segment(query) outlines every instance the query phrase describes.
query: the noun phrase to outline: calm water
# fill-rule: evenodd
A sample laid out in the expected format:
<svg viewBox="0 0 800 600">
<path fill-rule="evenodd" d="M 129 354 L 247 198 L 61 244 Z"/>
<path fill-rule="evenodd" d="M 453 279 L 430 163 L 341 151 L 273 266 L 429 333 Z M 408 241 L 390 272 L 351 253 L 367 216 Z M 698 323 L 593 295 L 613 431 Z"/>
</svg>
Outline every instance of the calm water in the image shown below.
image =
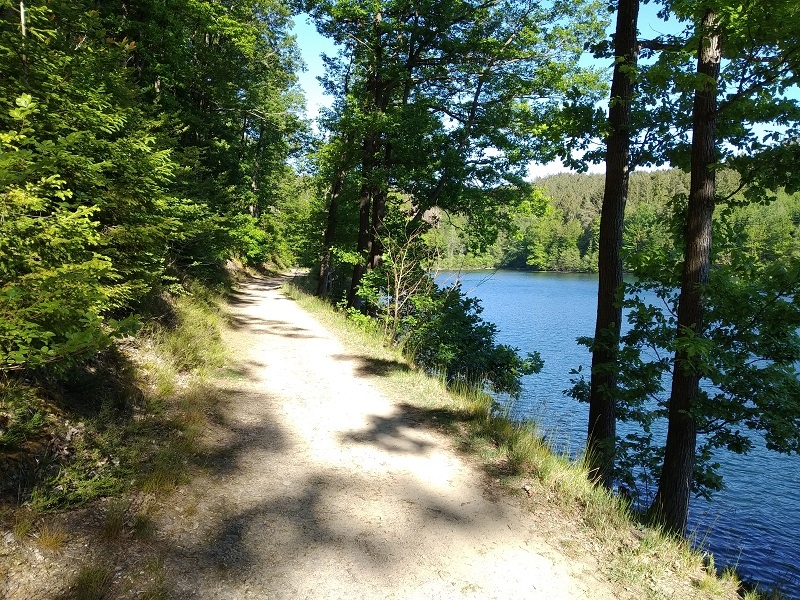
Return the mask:
<svg viewBox="0 0 800 600">
<path fill-rule="evenodd" d="M 459 278 L 464 291 L 482 301 L 484 319 L 498 325 L 498 342 L 518 347 L 522 353 L 538 350 L 546 363 L 542 373 L 524 378 L 523 396 L 513 405 L 512 414 L 519 419 L 532 418 L 542 425 L 561 450 L 576 452 L 585 443 L 588 406 L 562 394 L 570 385 L 570 370 L 582 366 L 588 377 L 589 351 L 575 343 L 576 337 L 593 335 L 596 304 L 597 284 L 595 275 L 526 273 L 511 271 L 488 272 L 442 273 L 437 280 L 441 283 Z M 710 503 L 697 499 L 692 500 L 689 526 L 703 545 L 713 552 L 717 565 L 735 565 L 746 578 L 772 585 L 780 584 L 790 597 L 800 599 L 800 457 L 783 455 L 766 450 L 762 444 L 746 457 L 728 453 L 718 455 L 727 488 L 716 494 Z"/>
</svg>

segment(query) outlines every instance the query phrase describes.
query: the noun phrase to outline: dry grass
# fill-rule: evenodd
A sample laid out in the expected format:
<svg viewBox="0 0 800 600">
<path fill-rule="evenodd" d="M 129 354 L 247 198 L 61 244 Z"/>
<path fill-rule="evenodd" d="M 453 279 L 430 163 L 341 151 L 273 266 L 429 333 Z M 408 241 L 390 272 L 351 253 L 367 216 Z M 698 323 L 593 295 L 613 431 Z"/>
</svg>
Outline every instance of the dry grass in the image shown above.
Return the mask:
<svg viewBox="0 0 800 600">
<path fill-rule="evenodd" d="M 140 478 L 139 488 L 146 493 L 161 496 L 169 494 L 189 478 L 190 464 L 199 450 L 198 441 L 207 423 L 208 417 L 219 399 L 214 388 L 208 381 L 208 375 L 224 363 L 225 349 L 221 339 L 222 316 L 217 305 L 220 300 L 196 289 L 195 295 L 176 299 L 174 303 L 177 325 L 171 328 L 153 325 L 148 328 L 146 343 L 141 344 L 138 361 L 142 385 L 148 390 L 152 405 L 161 407 L 165 423 L 174 430 L 165 438 L 149 461 L 149 467 Z"/>
<path fill-rule="evenodd" d="M 32 531 L 36 518 L 36 513 L 27 507 L 23 507 L 15 512 L 12 518 L 12 531 L 16 539 L 21 540 L 25 539 Z"/>
<path fill-rule="evenodd" d="M 200 437 L 219 398 L 209 380 L 210 372 L 220 365 L 226 353 L 220 337 L 223 320 L 211 296 L 194 294 L 172 301 L 170 317 L 164 324 L 150 323 L 134 341 L 127 341 L 118 354 L 126 368 L 112 372 L 124 385 L 118 403 L 124 410 L 80 417 L 79 432 L 73 437 L 71 446 L 77 449 L 71 459 L 60 466 L 58 486 L 49 481 L 38 484 L 28 505 L 6 510 L 1 522 L 14 533 L 14 556 L 25 557 L 31 545 L 62 556 L 50 558 L 68 569 L 67 556 L 74 556 L 76 539 L 89 539 L 92 553 L 103 558 L 100 564 L 86 562 L 72 580 L 58 582 L 70 588 L 63 599 L 94 599 L 114 597 L 125 592 L 123 580 L 117 582 L 114 575 L 119 568 L 141 581 L 136 597 L 155 599 L 168 598 L 162 563 L 145 558 L 155 551 L 156 523 L 154 518 L 165 497 L 200 468 Z M 57 517 L 60 524 L 46 513 L 51 510 L 85 506 L 92 502 L 94 507 Z M 0 577 L 15 577 L 15 563 L 0 561 Z M 88 493 L 66 497 L 65 488 Z M 108 386 L 97 384 L 98 393 L 106 393 Z M 32 592 L 41 582 L 30 584 Z M 87 391 L 87 402 L 93 398 Z"/>
<path fill-rule="evenodd" d="M 53 552 L 57 552 L 62 550 L 67 542 L 68 536 L 67 531 L 60 524 L 44 522 L 44 520 L 39 526 L 35 535 L 36 543 L 41 548 Z"/>
</svg>

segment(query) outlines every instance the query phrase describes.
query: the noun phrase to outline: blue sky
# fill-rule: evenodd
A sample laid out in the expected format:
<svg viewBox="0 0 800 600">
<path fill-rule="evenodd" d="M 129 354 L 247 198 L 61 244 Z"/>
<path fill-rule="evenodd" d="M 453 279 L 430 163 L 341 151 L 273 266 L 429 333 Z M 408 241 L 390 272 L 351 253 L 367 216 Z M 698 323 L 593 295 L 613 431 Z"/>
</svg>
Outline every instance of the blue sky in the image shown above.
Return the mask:
<svg viewBox="0 0 800 600">
<path fill-rule="evenodd" d="M 334 56 L 336 49 L 333 43 L 319 34 L 314 26 L 310 23 L 305 15 L 298 15 L 295 19 L 295 24 L 292 31 L 297 37 L 297 43 L 306 66 L 306 71 L 298 73 L 299 84 L 304 91 L 306 99 L 307 114 L 310 119 L 317 118 L 320 106 L 328 106 L 332 99 L 324 94 L 317 78 L 324 74 L 324 67 L 320 57 L 322 53 Z"/>
</svg>

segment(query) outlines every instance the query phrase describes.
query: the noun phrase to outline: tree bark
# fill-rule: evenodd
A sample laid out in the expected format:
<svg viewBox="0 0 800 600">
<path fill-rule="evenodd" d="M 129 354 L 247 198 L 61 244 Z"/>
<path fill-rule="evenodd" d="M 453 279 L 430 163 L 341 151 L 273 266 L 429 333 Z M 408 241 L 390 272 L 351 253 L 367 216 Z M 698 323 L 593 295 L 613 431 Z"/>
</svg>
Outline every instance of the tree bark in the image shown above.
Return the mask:
<svg viewBox="0 0 800 600">
<path fill-rule="evenodd" d="M 691 179 L 684 234 L 685 238 L 684 262 L 678 308 L 677 341 L 671 393 L 668 411 L 669 420 L 664 462 L 657 494 L 650 510 L 651 514 L 670 530 L 683 533 L 686 527 L 695 459 L 697 430 L 692 411 L 699 393 L 700 369 L 687 351 L 685 342 L 703 334 L 703 315 L 704 311 L 703 290 L 709 279 L 712 239 L 712 219 L 715 203 L 716 121 L 717 86 L 721 56 L 721 39 L 716 12 L 707 8 L 703 19 L 697 60 L 698 88 L 695 92 L 693 112 L 693 136 L 691 156 Z"/>
<path fill-rule="evenodd" d="M 320 263 L 320 267 L 319 278 L 317 288 L 317 297 L 324 298 L 330 294 L 332 285 L 332 258 L 331 253 L 335 238 L 338 219 L 337 215 L 338 211 L 339 200 L 344 183 L 345 173 L 344 169 L 340 169 L 337 173 L 332 186 L 326 226 L 323 239 L 323 248 Z"/>
<path fill-rule="evenodd" d="M 386 199 L 387 195 L 385 190 L 379 190 L 374 196 L 372 206 L 372 219 L 370 231 L 370 238 L 368 250 L 368 254 L 367 269 L 370 270 L 378 267 L 381 265 L 384 248 L 380 237 L 382 230 L 386 204 Z"/>
<path fill-rule="evenodd" d="M 359 229 L 357 245 L 357 251 L 360 256 L 365 256 L 368 252 L 370 237 L 370 222 L 371 202 L 373 194 L 373 189 L 370 181 L 367 180 L 362 183 L 359 198 Z M 362 301 L 357 292 L 362 278 L 367 269 L 364 260 L 360 260 L 354 267 L 350 286 L 348 294 L 348 307 L 361 310 L 362 306 Z M 371 167 L 366 173 L 368 177 L 372 175 Z"/>
<path fill-rule="evenodd" d="M 613 486 L 616 427 L 616 414 L 617 356 L 622 314 L 618 296 L 622 285 L 623 266 L 620 254 L 622 243 L 624 215 L 627 200 L 630 166 L 631 106 L 634 84 L 633 71 L 638 63 L 637 28 L 639 0 L 619 0 L 615 40 L 615 63 L 609 105 L 609 122 L 611 130 L 607 140 L 605 188 L 600 220 L 598 270 L 598 294 L 596 328 L 592 354 L 587 451 L 591 477 L 609 489 Z"/>
<path fill-rule="evenodd" d="M 382 144 L 380 132 L 372 125 L 365 138 L 362 168 L 362 183 L 359 206 L 359 227 L 357 251 L 365 259 L 355 265 L 348 295 L 348 307 L 363 310 L 363 301 L 358 295 L 358 288 L 371 260 L 371 243 L 373 239 L 371 224 L 371 203 L 384 201 L 379 210 L 382 220 L 382 210 L 385 205 L 385 194 L 384 187 L 377 179 L 383 176 L 379 171 L 380 164 L 377 156 Z M 382 77 L 384 49 L 380 24 L 384 15 L 378 11 L 373 18 L 374 40 L 374 62 L 367 86 L 367 91 L 370 95 L 369 100 L 369 112 L 376 116 L 385 111 L 389 92 Z"/>
<path fill-rule="evenodd" d="M 374 193 L 372 209 L 372 219 L 370 231 L 370 236 L 367 265 L 367 271 L 376 268 L 381 265 L 384 248 L 381 239 L 386 206 L 387 194 L 386 187 L 383 187 Z M 384 163 L 384 172 L 388 174 L 391 170 L 391 144 L 385 144 Z"/>
</svg>

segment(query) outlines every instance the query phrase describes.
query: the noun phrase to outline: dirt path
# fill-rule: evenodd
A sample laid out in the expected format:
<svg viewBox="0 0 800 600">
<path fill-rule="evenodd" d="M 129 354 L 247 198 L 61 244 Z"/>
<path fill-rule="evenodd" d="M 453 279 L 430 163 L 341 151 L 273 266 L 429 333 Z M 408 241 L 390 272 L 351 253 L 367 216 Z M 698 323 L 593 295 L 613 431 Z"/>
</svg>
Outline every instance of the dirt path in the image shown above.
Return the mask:
<svg viewBox="0 0 800 600">
<path fill-rule="evenodd" d="M 225 381 L 228 401 L 210 437 L 217 452 L 213 461 L 214 475 L 193 484 L 178 503 L 187 507 L 161 526 L 159 537 L 173 545 L 165 557 L 167 579 L 176 596 L 221 599 L 260 598 L 521 598 L 611 598 L 611 594 L 539 538 L 536 521 L 513 502 L 488 495 L 482 473 L 462 460 L 443 436 L 415 424 L 365 380 L 359 358 L 347 354 L 340 343 L 292 301 L 277 292 L 278 280 L 253 280 L 243 285 L 232 306 L 232 327 L 224 336 L 233 351 L 232 367 L 239 377 Z"/>
<path fill-rule="evenodd" d="M 371 382 L 386 365 L 349 351 L 293 301 L 279 294 L 280 281 L 260 279 L 244 283 L 230 305 L 231 324 L 223 334 L 231 355 L 224 377 L 213 381 L 220 401 L 202 442 L 199 475 L 164 500 L 140 494 L 129 500 L 128 517 L 142 511 L 153 523 L 151 534 L 139 536 L 128 531 L 110 538 L 101 533 L 114 500 L 101 501 L 85 509 L 53 515 L 50 520 L 70 533 L 60 550 L 43 550 L 34 538 L 17 539 L 12 531 L 0 531 L 0 597 L 15 600 L 60 600 L 83 598 L 132 600 L 361 599 L 616 599 L 616 595 L 596 575 L 597 569 L 577 526 L 536 516 L 517 499 L 500 492 L 472 458 L 465 457 L 414 408 L 390 403 Z M 98 565 L 103 583 L 90 595 L 77 576 Z M 571 542 L 568 559 L 554 547 L 564 547 L 564 539 Z"/>
</svg>

